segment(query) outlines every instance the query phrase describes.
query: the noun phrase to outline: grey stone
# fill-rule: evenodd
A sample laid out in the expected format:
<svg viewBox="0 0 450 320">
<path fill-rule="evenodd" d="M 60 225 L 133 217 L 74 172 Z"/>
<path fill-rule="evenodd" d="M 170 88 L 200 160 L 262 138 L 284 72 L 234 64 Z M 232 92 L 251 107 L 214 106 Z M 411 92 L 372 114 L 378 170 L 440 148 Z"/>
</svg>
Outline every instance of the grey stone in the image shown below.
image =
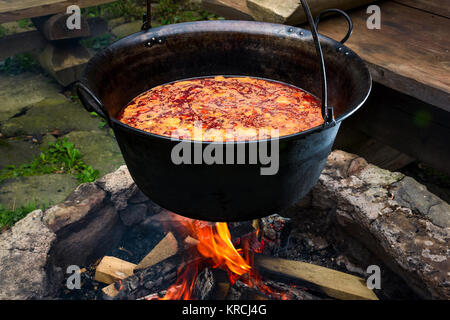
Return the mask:
<svg viewBox="0 0 450 320">
<path fill-rule="evenodd" d="M 79 183 L 72 175 L 66 174 L 46 174 L 46 175 L 22 177 L 3 181 L 0 185 L 0 202 L 7 208 L 17 207 L 21 205 L 34 202 L 43 205 L 55 204 L 63 200 L 76 188 Z"/>
<path fill-rule="evenodd" d="M 57 99 L 62 101 L 67 100 L 62 94 L 60 94 L 61 87 L 50 78 L 39 74 L 24 73 L 17 75 L 0 75 L 0 99 L 1 103 L 0 114 L 0 123 L 26 110 L 30 106 L 39 102 L 45 99 Z"/>
<path fill-rule="evenodd" d="M 99 210 L 103 204 L 106 195 L 104 191 L 98 187 L 93 183 L 84 183 L 79 186 L 68 196 L 66 200 L 46 210 L 43 220 L 50 229 L 59 235 L 63 232 L 67 233 L 71 232 L 80 225 L 85 225 L 90 220 L 97 210 Z"/>
<path fill-rule="evenodd" d="M 114 207 L 109 205 L 100 208 L 93 213 L 89 220 L 85 219 L 83 224 L 78 222 L 70 226 L 70 232 L 64 232 L 63 236 L 58 236 L 58 242 L 52 248 L 52 253 L 54 264 L 64 269 L 71 265 L 86 266 L 94 262 L 108 251 L 115 247 L 119 242 L 125 230 Z"/>
<path fill-rule="evenodd" d="M 107 134 L 105 130 L 97 130 L 95 131 L 73 131 L 65 136 L 70 142 L 74 143 L 76 148 L 79 149 L 83 156 L 83 161 L 95 169 L 99 170 L 101 176 L 114 171 L 124 164 L 123 158 L 117 143 L 114 137 Z"/>
<path fill-rule="evenodd" d="M 408 207 L 413 211 L 425 217 L 427 217 L 435 224 L 442 227 L 450 227 L 450 206 L 445 202 L 427 190 L 427 188 L 419 183 L 411 177 L 406 177 L 401 181 L 393 185 L 397 189 L 393 192 L 395 199 L 400 205 Z"/>
<path fill-rule="evenodd" d="M 51 297 L 55 292 L 57 288 L 57 284 L 50 281 L 47 272 L 47 261 L 50 249 L 57 236 L 50 230 L 46 226 L 42 221 L 43 214 L 41 210 L 35 210 L 27 215 L 25 218 L 18 222 L 10 229 L 0 234 L 0 300 L 7 299 L 41 299 Z"/>
<path fill-rule="evenodd" d="M 146 217 L 148 209 L 147 205 L 143 204 L 136 204 L 134 205 L 130 204 L 124 210 L 120 211 L 120 217 L 125 226 L 130 226 L 135 225 L 141 223 Z"/>
<path fill-rule="evenodd" d="M 393 271 L 402 278 L 409 287 L 418 295 L 424 298 L 450 299 L 450 248 L 450 228 L 444 228 L 432 223 L 422 215 L 412 214 L 413 210 L 419 206 L 412 200 L 405 201 L 408 194 L 417 194 L 427 191 L 417 186 L 413 187 L 405 187 L 400 175 L 360 163 L 359 168 L 350 173 L 351 165 L 358 156 L 335 150 L 329 157 L 325 168 L 312 192 L 313 197 L 312 206 L 335 213 L 337 223 L 346 233 L 367 247 Z M 387 192 L 380 192 L 381 188 L 387 191 L 395 189 L 403 185 L 403 191 L 399 193 L 399 201 Z M 428 204 L 421 204 L 425 209 Z"/>
<path fill-rule="evenodd" d="M 117 210 L 121 210 L 125 209 L 127 205 L 127 201 L 138 192 L 138 188 L 131 177 L 127 168 L 124 164 L 119 169 L 112 173 L 108 174 L 101 178 L 96 182 L 98 186 L 110 194 L 113 203 Z"/>
<path fill-rule="evenodd" d="M 98 130 L 99 120 L 91 115 L 78 103 L 73 103 L 64 98 L 66 100 L 56 99 L 46 99 L 34 104 L 26 113 L 20 116 L 12 118 L 2 123 L 1 132 L 6 137 L 25 135 L 32 135 L 37 133 L 44 134 L 57 129 L 64 133 L 76 130 L 83 131 Z"/>
<path fill-rule="evenodd" d="M 30 162 L 33 158 L 39 155 L 41 151 L 41 145 L 34 143 L 30 141 L 20 140 L 13 140 L 7 141 L 7 140 L 0 144 L 0 169 L 8 165 L 12 165 L 19 166 L 26 163 Z"/>
</svg>

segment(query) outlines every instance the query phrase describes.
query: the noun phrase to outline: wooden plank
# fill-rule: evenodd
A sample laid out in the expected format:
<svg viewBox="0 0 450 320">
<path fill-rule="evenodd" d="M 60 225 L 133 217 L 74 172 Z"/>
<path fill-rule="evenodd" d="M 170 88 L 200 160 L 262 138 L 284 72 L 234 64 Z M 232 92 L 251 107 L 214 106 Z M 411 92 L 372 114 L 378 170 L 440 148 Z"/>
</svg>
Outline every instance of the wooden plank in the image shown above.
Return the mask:
<svg viewBox="0 0 450 320">
<path fill-rule="evenodd" d="M 253 20 L 253 19 L 247 6 L 246 1 L 242 0 L 202 0 L 202 5 L 205 9 L 223 17 L 230 20 Z"/>
<path fill-rule="evenodd" d="M 0 23 L 19 20 L 26 18 L 30 18 L 59 13 L 65 13 L 69 5 L 77 5 L 81 8 L 93 6 L 111 2 L 115 0 L 23 0 L 19 1 L 15 0 L 0 0 Z"/>
<path fill-rule="evenodd" d="M 174 255 L 178 252 L 178 246 L 177 241 L 173 234 L 169 232 L 144 258 L 139 263 L 136 267 L 136 269 L 140 269 L 147 268 L 164 260 Z"/>
<path fill-rule="evenodd" d="M 102 292 L 111 298 L 114 298 L 119 292 L 115 287 L 115 283 L 112 283 L 107 286 L 103 288 L 102 287 Z"/>
<path fill-rule="evenodd" d="M 114 283 L 115 281 L 122 280 L 132 275 L 136 265 L 132 263 L 125 261 L 115 257 L 109 256 L 105 256 L 101 261 L 96 269 L 94 280 L 100 282 L 110 284 Z"/>
<path fill-rule="evenodd" d="M 450 0 L 395 0 L 395 2 L 425 11 L 448 18 L 450 18 Z"/>
<path fill-rule="evenodd" d="M 20 53 L 29 52 L 33 52 L 37 53 L 44 49 L 47 43 L 46 40 L 40 31 L 36 30 L 28 31 L 5 36 L 0 38 L 0 61 Z M 108 28 L 106 21 L 100 18 L 88 18 L 87 20 L 90 32 L 89 36 L 98 36 L 107 32 Z"/>
<path fill-rule="evenodd" d="M 450 56 L 447 51 L 450 46 L 450 38 L 447 33 L 450 28 L 450 20 L 416 9 L 392 2 L 383 2 L 379 4 L 381 8 L 381 29 L 367 30 L 366 21 L 368 17 L 365 9 L 350 12 L 354 25 L 354 32 L 346 44 L 367 62 L 374 80 L 386 86 L 448 111 L 450 111 Z M 320 25 L 319 32 L 334 39 L 341 39 L 347 31 L 347 24 L 345 20 L 340 18 L 323 20 Z"/>
<path fill-rule="evenodd" d="M 261 273 L 276 276 L 280 276 L 285 277 L 295 282 L 299 280 L 303 283 L 307 282 L 319 287 L 328 296 L 343 300 L 378 300 L 377 296 L 368 288 L 364 279 L 356 276 L 308 263 L 266 256 L 259 254 L 255 256 L 255 265 Z"/>
</svg>

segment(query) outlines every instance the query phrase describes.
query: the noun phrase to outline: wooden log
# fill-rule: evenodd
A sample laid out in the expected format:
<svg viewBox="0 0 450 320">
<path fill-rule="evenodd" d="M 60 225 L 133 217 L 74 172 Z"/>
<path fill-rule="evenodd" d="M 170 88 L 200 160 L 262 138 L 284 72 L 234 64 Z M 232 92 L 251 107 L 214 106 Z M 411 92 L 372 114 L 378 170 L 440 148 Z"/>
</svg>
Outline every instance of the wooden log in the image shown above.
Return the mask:
<svg viewBox="0 0 450 320">
<path fill-rule="evenodd" d="M 178 244 L 176 239 L 170 231 L 146 256 L 142 259 L 136 267 L 136 270 L 140 269 L 147 268 L 174 255 L 178 252 Z"/>
<path fill-rule="evenodd" d="M 247 0 L 247 6 L 253 18 L 258 21 L 262 21 L 293 25 L 301 24 L 307 21 L 305 13 L 300 1 L 296 0 L 286 0 L 282 1 L 276 0 Z M 309 0 L 308 4 L 314 17 L 323 10 L 331 8 L 337 8 L 342 10 L 346 10 L 364 5 L 374 1 L 372 0 Z"/>
<path fill-rule="evenodd" d="M 96 269 L 94 280 L 103 283 L 110 284 L 116 281 L 124 279 L 132 275 L 136 265 L 132 263 L 125 261 L 115 257 L 109 256 L 105 256 L 98 265 Z"/>
<path fill-rule="evenodd" d="M 254 258 L 256 268 L 260 271 L 263 276 L 273 277 L 277 277 L 281 279 L 287 279 L 291 282 L 299 283 L 305 286 L 310 286 L 321 291 L 327 295 L 334 298 L 344 300 L 379 300 L 373 291 L 368 288 L 364 279 L 362 278 L 313 264 L 296 261 L 277 258 L 257 254 Z"/>
<path fill-rule="evenodd" d="M 44 50 L 39 56 L 39 61 L 42 67 L 51 75 L 63 86 L 67 86 L 79 79 L 85 65 L 89 60 L 91 56 L 87 49 L 76 42 L 65 41 L 57 44 L 52 44 L 48 43 Z"/>
<path fill-rule="evenodd" d="M 51 16 L 47 16 L 32 18 L 32 21 L 35 27 L 43 34 L 46 39 L 50 41 L 68 39 L 75 38 L 86 37 L 90 35 L 90 27 L 88 22 L 85 17 L 81 17 L 80 22 L 80 29 L 75 29 L 71 30 L 67 28 L 67 21 L 70 16 L 71 15 L 67 14 L 60 13 Z"/>
<path fill-rule="evenodd" d="M 132 273 L 129 276 L 140 269 L 148 268 L 154 265 L 175 255 L 178 251 L 178 244 L 175 238 L 172 233 L 168 233 L 144 258 L 140 261 L 138 265 L 134 265 Z M 106 287 L 105 286 L 102 290 L 106 296 L 110 298 L 114 298 L 119 292 L 115 287 L 114 282 Z M 117 263 L 111 267 L 115 266 L 120 267 L 121 263 Z M 113 273 L 117 270 L 109 270 L 109 273 Z M 126 264 L 129 262 L 117 259 Z M 191 237 L 191 241 L 198 241 L 192 238 Z M 197 242 L 193 242 L 194 246 Z"/>
<path fill-rule="evenodd" d="M 253 17 L 252 17 L 245 1 L 241 0 L 202 0 L 202 6 L 207 10 L 213 12 L 218 15 L 230 20 L 253 20 Z"/>
<path fill-rule="evenodd" d="M 120 291 L 116 289 L 115 284 L 116 283 L 112 283 L 102 289 L 102 291 L 106 296 L 110 298 L 114 298 L 119 292 Z"/>
</svg>

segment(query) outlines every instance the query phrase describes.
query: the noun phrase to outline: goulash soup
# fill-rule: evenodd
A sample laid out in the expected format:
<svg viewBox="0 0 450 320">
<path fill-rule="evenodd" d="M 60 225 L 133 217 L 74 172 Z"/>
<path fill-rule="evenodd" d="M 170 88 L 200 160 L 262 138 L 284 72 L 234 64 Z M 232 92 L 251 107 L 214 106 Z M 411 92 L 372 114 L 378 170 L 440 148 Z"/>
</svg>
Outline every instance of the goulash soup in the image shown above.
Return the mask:
<svg viewBox="0 0 450 320">
<path fill-rule="evenodd" d="M 211 141 L 234 141 L 255 140 L 288 135 L 300 132 L 322 124 L 320 101 L 310 94 L 298 88 L 285 84 L 272 81 L 248 77 L 230 77 L 216 76 L 179 81 L 155 87 L 134 98 L 123 110 L 119 115 L 118 120 L 132 127 L 155 134 L 181 139 Z"/>
</svg>

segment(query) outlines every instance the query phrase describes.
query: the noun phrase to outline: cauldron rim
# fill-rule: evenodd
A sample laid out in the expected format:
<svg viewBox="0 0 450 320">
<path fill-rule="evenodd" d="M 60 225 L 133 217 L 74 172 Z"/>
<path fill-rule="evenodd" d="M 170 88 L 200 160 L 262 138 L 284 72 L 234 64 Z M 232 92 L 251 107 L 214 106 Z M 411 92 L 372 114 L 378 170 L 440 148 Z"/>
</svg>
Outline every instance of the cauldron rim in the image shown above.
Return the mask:
<svg viewBox="0 0 450 320">
<path fill-rule="evenodd" d="M 301 33 L 301 41 L 310 41 L 313 47 L 312 33 L 309 30 L 298 27 L 280 24 L 256 21 L 234 20 L 207 20 L 205 21 L 195 21 L 178 23 L 160 26 L 134 33 L 115 42 L 91 58 L 83 73 L 81 82 L 87 84 L 87 75 L 90 68 L 101 62 L 102 57 L 102 53 L 112 54 L 116 50 L 129 46 L 147 41 L 154 37 L 163 38 L 167 36 L 175 36 L 179 34 L 216 32 L 267 35 L 269 36 L 286 37 Z M 365 73 L 366 77 L 365 93 L 362 99 L 355 105 L 347 107 L 346 111 L 337 116 L 334 122 L 330 123 L 324 123 L 310 129 L 288 135 L 266 139 L 235 141 L 204 141 L 189 139 L 180 139 L 156 134 L 138 129 L 125 124 L 116 119 L 116 117 L 110 117 L 110 122 L 115 128 L 120 127 L 120 128 L 138 135 L 156 139 L 161 139 L 173 142 L 185 142 L 207 144 L 232 144 L 268 142 L 275 140 L 282 142 L 300 138 L 316 132 L 324 130 L 344 120 L 355 112 L 365 103 L 369 96 L 372 88 L 372 77 L 365 62 L 352 50 L 339 42 L 322 34 L 318 34 L 320 40 L 321 46 L 328 45 L 332 46 L 338 51 L 345 52 L 345 57 L 349 59 L 353 59 L 361 68 L 360 72 Z M 244 76 L 255 77 L 251 75 L 225 75 L 228 76 Z M 284 83 L 294 86 L 294 84 L 286 82 Z M 276 81 L 276 80 L 267 78 L 267 80 Z"/>
</svg>

